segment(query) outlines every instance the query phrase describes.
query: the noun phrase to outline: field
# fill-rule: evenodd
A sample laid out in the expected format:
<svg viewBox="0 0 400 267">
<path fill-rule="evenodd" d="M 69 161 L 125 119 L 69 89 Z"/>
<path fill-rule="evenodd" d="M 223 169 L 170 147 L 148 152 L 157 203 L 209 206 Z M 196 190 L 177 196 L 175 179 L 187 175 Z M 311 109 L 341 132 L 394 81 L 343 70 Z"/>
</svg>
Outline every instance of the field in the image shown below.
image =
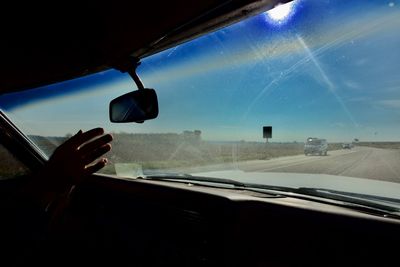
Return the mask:
<svg viewBox="0 0 400 267">
<path fill-rule="evenodd" d="M 135 164 L 145 169 L 167 169 L 180 168 L 249 160 L 266 160 L 278 157 L 303 154 L 304 143 L 296 142 L 278 143 L 272 142 L 268 143 L 239 141 L 235 142 L 214 142 L 201 140 L 201 137 L 193 132 L 185 132 L 181 134 L 172 133 L 168 134 L 132 134 L 114 133 L 113 149 L 107 156 L 111 163 L 101 172 L 111 174 L 115 173 L 114 163 L 124 163 Z M 30 136 L 46 153 L 50 155 L 56 146 L 64 141 L 67 138 L 55 137 L 50 137 Z M 341 149 L 341 144 L 329 144 L 329 150 Z"/>
<path fill-rule="evenodd" d="M 356 144 L 359 146 L 364 146 L 377 148 L 388 149 L 400 149 L 400 142 L 360 142 Z"/>
<path fill-rule="evenodd" d="M 0 144 L 0 179 L 10 178 L 11 177 L 26 174 L 28 171 L 26 167 L 25 167 L 8 152 L 7 149 Z"/>
<path fill-rule="evenodd" d="M 303 154 L 304 143 L 300 142 L 281 142 L 283 143 L 272 142 L 268 143 L 239 141 L 235 142 L 215 142 L 202 140 L 200 133 L 187 131 L 180 134 L 175 133 L 163 134 L 138 134 L 114 133 L 113 149 L 107 156 L 111 163 L 102 170 L 103 173 L 114 174 L 116 165 L 130 164 L 132 166 L 141 166 L 141 168 L 154 170 L 159 169 L 163 170 L 168 169 L 191 167 L 242 161 L 255 160 L 267 160 L 280 157 L 287 156 L 299 155 Z M 55 137 L 29 136 L 47 155 L 51 155 L 55 148 L 69 137 Z M 15 161 L 6 156 L 6 152 L 3 147 L 0 151 L 1 160 L 4 164 L 0 169 L 1 178 L 9 176 L 16 170 L 20 173 L 25 172 Z M 357 146 L 366 146 L 378 148 L 400 149 L 400 142 L 359 142 Z M 329 143 L 329 151 L 337 150 L 341 149 L 341 143 Z"/>
</svg>

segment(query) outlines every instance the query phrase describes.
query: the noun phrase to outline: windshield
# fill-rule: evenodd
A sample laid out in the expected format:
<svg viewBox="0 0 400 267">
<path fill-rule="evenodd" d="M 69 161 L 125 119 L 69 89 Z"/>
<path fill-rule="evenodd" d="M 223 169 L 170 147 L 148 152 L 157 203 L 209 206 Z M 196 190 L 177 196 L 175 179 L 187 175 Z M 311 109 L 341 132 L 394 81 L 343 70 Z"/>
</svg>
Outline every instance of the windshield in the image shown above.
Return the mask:
<svg viewBox="0 0 400 267">
<path fill-rule="evenodd" d="M 322 144 L 322 140 L 315 139 L 309 138 L 306 143 L 309 145 L 320 145 Z"/>
<path fill-rule="evenodd" d="M 102 172 L 127 177 L 144 175 L 185 173 L 205 177 L 218 177 L 250 182 L 254 184 L 268 184 L 292 187 L 323 188 L 400 199 L 400 50 L 400 3 L 396 1 L 317 1 L 297 0 L 144 59 L 137 70 L 146 87 L 156 89 L 159 101 L 159 118 L 142 123 L 114 124 L 109 122 L 108 113 L 109 102 L 118 96 L 137 89 L 129 75 L 112 70 L 40 88 L 0 96 L 0 109 L 42 150 L 49 156 L 57 145 L 80 129 L 87 130 L 94 127 L 103 127 L 114 135 L 113 149 L 109 156 L 110 163 Z M 313 148 L 306 147 L 307 143 L 322 144 L 319 139 L 327 140 L 326 145 Z M 263 131 L 264 126 L 272 126 L 270 138 L 264 138 Z M 352 149 L 343 149 L 342 143 L 353 143 Z M 310 137 L 318 139 L 307 141 Z"/>
</svg>

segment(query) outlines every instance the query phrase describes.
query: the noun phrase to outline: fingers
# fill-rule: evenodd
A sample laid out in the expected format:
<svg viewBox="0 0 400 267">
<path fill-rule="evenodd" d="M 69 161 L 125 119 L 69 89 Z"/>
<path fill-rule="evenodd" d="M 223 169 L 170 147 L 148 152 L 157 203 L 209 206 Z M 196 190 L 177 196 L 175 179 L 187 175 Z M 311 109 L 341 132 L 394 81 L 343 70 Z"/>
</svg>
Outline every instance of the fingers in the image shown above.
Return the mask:
<svg viewBox="0 0 400 267">
<path fill-rule="evenodd" d="M 82 133 L 81 129 L 77 134 L 72 137 L 67 141 L 65 143 L 70 145 L 75 149 L 77 148 L 86 142 L 94 138 L 102 135 L 103 133 L 104 135 L 104 129 L 102 128 L 95 128 Z"/>
<path fill-rule="evenodd" d="M 79 130 L 75 135 L 65 141 L 60 147 L 73 146 L 71 147 L 78 148 L 76 147 L 75 147 L 78 142 L 78 141 L 80 137 L 81 134 L 82 136 L 82 130 Z"/>
<path fill-rule="evenodd" d="M 79 183 L 83 178 L 98 171 L 107 164 L 107 159 L 96 160 L 111 150 L 111 146 L 109 143 L 114 138 L 109 134 L 103 135 L 105 131 L 101 128 L 95 128 L 85 132 L 81 130 L 58 147 L 50 158 L 47 164 L 47 177 L 60 176 L 60 181 L 54 184 L 60 184 L 60 186 L 52 186 L 58 190 L 62 191 L 64 187 Z"/>
<path fill-rule="evenodd" d="M 86 167 L 85 171 L 86 173 L 86 175 L 88 175 L 92 174 L 96 172 L 105 166 L 107 163 L 108 162 L 107 159 L 103 158 L 93 165 Z"/>
<path fill-rule="evenodd" d="M 81 156 L 84 164 L 87 165 L 91 163 L 95 160 L 111 150 L 111 144 L 106 144 L 94 150 L 90 151 L 86 154 Z"/>
<path fill-rule="evenodd" d="M 91 153 L 95 150 L 99 148 L 112 141 L 113 137 L 109 134 L 108 134 L 89 142 L 85 144 L 78 149 L 83 156 Z"/>
</svg>

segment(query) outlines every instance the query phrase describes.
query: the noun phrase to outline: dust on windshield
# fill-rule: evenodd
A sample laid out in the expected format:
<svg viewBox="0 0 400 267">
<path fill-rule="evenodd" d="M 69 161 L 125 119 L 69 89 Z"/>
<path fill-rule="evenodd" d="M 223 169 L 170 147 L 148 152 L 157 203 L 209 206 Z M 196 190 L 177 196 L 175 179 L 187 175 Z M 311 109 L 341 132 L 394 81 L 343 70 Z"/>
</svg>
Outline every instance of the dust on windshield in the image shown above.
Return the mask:
<svg viewBox="0 0 400 267">
<path fill-rule="evenodd" d="M 128 177 L 156 173 L 187 173 L 235 179 L 252 179 L 260 183 L 272 183 L 288 186 L 306 186 L 332 187 L 337 190 L 343 180 L 364 192 L 389 182 L 400 183 L 400 80 L 398 72 L 400 68 L 400 34 L 400 4 L 396 1 L 317 1 L 297 0 L 233 25 L 144 59 L 137 72 L 147 87 L 157 89 L 160 113 L 159 118 L 140 124 L 113 124 L 108 121 L 108 103 L 116 97 L 136 89 L 128 75 L 111 70 L 86 77 L 28 91 L 0 96 L 0 107 L 14 123 L 44 151 L 50 155 L 57 145 L 80 129 L 86 130 L 95 127 L 103 127 L 114 135 L 113 149 L 109 156 L 111 164 L 101 171 Z M 321 139 L 311 143 L 320 145 L 323 138 L 327 145 L 314 150 L 305 149 L 309 136 Z M 272 132 L 266 135 L 263 130 L 266 125 L 272 127 Z M 352 144 L 344 149 L 342 144 Z"/>
</svg>

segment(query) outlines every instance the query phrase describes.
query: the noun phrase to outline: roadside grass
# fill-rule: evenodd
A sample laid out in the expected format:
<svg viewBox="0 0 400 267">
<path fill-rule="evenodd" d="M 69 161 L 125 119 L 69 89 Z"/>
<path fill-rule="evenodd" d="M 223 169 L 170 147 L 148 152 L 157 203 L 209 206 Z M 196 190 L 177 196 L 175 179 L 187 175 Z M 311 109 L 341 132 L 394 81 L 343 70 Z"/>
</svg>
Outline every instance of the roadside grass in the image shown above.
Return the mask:
<svg viewBox="0 0 400 267">
<path fill-rule="evenodd" d="M 100 173 L 109 174 L 116 174 L 115 164 L 130 164 L 145 170 L 163 170 L 196 167 L 217 164 L 254 160 L 268 160 L 274 158 L 287 156 L 302 155 L 304 152 L 304 143 L 300 142 L 283 142 L 279 143 L 275 142 L 268 143 L 239 141 L 233 142 L 219 142 L 203 141 L 198 138 L 188 137 L 181 134 L 169 133 L 171 134 L 136 134 L 114 133 L 113 150 L 106 155 L 110 161 L 108 165 L 100 171 Z M 20 163 L 9 154 L 5 148 L 0 146 L 0 179 L 4 179 L 28 172 Z M 29 136 L 47 155 L 51 155 L 55 148 L 67 139 L 70 136 L 62 137 L 55 137 Z M 400 149 L 400 142 L 359 142 L 356 146 L 365 146 L 386 149 Z M 328 143 L 328 151 L 338 150 L 342 149 L 342 143 Z"/>
<path fill-rule="evenodd" d="M 304 143 L 297 142 L 277 143 L 245 142 L 247 141 L 229 142 L 213 142 L 194 140 L 186 140 L 178 135 L 131 135 L 125 134 L 122 136 L 115 134 L 115 139 L 113 143 L 113 150 L 107 155 L 111 163 L 100 171 L 109 175 L 115 173 L 114 163 L 134 163 L 140 165 L 142 169 L 153 170 L 163 170 L 196 167 L 218 164 L 252 160 L 268 160 L 274 158 L 304 154 Z M 329 151 L 341 149 L 341 144 L 337 143 L 329 144 Z"/>
<path fill-rule="evenodd" d="M 304 143 L 298 142 L 283 142 L 279 143 L 275 142 L 268 143 L 239 141 L 235 142 L 217 142 L 203 141 L 198 138 L 187 137 L 180 134 L 136 134 L 114 133 L 113 150 L 106 155 L 110 162 L 100 173 L 109 174 L 115 174 L 115 164 L 131 164 L 139 166 L 143 169 L 152 170 L 162 170 L 194 167 L 226 163 L 233 163 L 241 161 L 258 160 L 268 160 L 274 158 L 288 156 L 300 155 L 304 153 Z M 55 148 L 64 141 L 68 137 L 53 137 L 29 136 L 47 155 L 51 155 Z M 5 166 L 0 166 L 0 175 L 10 175 L 14 165 L 10 164 L 5 164 Z M 328 150 L 334 150 L 341 149 L 341 144 L 337 143 L 331 143 Z M 6 162 L 5 158 L 2 162 Z"/>
<path fill-rule="evenodd" d="M 30 171 L 23 165 L 11 154 L 1 145 L 0 146 L 0 180 L 6 179 L 26 174 Z"/>
<path fill-rule="evenodd" d="M 364 146 L 377 148 L 386 149 L 400 149 L 400 142 L 361 142 L 357 143 L 357 146 Z"/>
</svg>

